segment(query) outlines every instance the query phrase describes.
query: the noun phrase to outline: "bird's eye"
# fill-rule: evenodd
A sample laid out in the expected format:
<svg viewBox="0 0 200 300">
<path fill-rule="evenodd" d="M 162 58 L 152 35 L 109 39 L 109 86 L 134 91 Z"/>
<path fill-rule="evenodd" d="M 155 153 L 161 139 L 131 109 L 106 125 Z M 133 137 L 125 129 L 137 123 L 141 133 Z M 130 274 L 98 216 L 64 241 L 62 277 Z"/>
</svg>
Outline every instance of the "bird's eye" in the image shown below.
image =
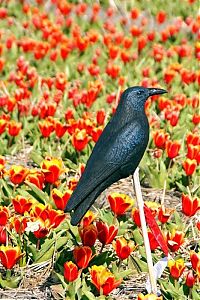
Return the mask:
<svg viewBox="0 0 200 300">
<path fill-rule="evenodd" d="M 145 92 L 142 91 L 139 91 L 138 90 L 137 95 L 141 95 Z"/>
</svg>

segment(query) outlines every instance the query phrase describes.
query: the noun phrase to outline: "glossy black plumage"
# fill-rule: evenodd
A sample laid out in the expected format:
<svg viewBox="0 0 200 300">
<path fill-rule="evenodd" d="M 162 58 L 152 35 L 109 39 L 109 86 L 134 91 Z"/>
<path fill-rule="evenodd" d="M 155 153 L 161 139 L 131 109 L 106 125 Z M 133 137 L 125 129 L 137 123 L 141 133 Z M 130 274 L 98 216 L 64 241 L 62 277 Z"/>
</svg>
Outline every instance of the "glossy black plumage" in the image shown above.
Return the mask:
<svg viewBox="0 0 200 300">
<path fill-rule="evenodd" d="M 134 172 L 143 156 L 148 143 L 149 135 L 149 126 L 147 118 L 145 114 L 144 107 L 145 103 L 149 96 L 166 93 L 165 90 L 153 88 L 133 87 L 123 92 L 115 114 L 105 128 L 94 148 L 89 158 L 84 172 L 64 211 L 69 211 L 74 210 L 71 221 L 71 225 L 76 225 L 81 219 L 100 194 L 113 183 L 134 173 Z"/>
</svg>

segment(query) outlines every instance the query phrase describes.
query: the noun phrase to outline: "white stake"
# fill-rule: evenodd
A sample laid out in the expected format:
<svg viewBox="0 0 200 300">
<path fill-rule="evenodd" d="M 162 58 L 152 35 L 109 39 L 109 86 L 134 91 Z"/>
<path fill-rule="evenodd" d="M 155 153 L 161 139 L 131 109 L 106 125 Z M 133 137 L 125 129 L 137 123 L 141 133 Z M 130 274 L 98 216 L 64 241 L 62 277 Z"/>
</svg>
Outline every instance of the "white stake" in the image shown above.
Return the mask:
<svg viewBox="0 0 200 300">
<path fill-rule="evenodd" d="M 137 201 L 138 205 L 142 231 L 144 241 L 145 251 L 146 251 L 147 263 L 149 272 L 149 276 L 151 285 L 152 293 L 157 294 L 157 287 L 156 280 L 154 274 L 153 263 L 150 246 L 147 230 L 146 219 L 145 220 L 144 207 L 144 203 L 143 201 L 141 189 L 139 175 L 139 169 L 138 167 L 133 175 L 133 180 L 135 191 Z"/>
</svg>

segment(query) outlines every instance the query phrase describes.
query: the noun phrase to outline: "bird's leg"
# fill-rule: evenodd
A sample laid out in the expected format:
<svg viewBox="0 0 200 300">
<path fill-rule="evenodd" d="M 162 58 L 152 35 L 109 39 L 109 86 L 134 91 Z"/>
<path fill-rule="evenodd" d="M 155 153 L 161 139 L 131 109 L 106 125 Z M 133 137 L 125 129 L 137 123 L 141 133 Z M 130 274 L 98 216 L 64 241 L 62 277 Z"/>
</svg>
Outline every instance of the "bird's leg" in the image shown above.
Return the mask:
<svg viewBox="0 0 200 300">
<path fill-rule="evenodd" d="M 138 167 L 133 175 L 133 180 L 136 197 L 138 205 L 142 231 L 144 241 L 145 251 L 146 251 L 147 263 L 149 272 L 149 276 L 151 285 L 152 292 L 155 294 L 157 294 L 157 287 L 156 280 L 154 274 L 153 264 L 150 246 L 147 230 L 146 219 L 145 220 L 144 207 L 144 203 L 143 201 L 141 189 L 139 177 L 139 169 Z"/>
</svg>

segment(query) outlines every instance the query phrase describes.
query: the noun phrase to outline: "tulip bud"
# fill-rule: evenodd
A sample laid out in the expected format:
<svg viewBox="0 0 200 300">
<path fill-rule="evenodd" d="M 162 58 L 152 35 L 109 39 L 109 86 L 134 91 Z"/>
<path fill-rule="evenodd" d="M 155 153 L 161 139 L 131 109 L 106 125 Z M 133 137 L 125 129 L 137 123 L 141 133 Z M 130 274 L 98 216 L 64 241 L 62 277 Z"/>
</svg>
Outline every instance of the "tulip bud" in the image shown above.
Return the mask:
<svg viewBox="0 0 200 300">
<path fill-rule="evenodd" d="M 97 238 L 97 231 L 96 227 L 92 224 L 91 225 L 84 227 L 79 227 L 79 234 L 81 238 L 83 245 L 86 246 L 92 247 L 94 245 Z"/>
<path fill-rule="evenodd" d="M 78 267 L 71 261 L 69 261 L 64 263 L 64 277 L 66 281 L 70 282 L 74 281 L 78 278 L 79 274 Z"/>
<path fill-rule="evenodd" d="M 191 198 L 193 197 L 183 194 L 182 195 L 182 211 L 186 216 L 190 217 L 195 215 L 198 210 L 200 210 L 200 199 L 196 197 L 197 198 Z"/>
<path fill-rule="evenodd" d="M 200 276 L 200 252 L 198 253 L 194 252 L 196 251 L 191 251 L 190 254 L 190 258 L 192 265 L 193 270 L 196 271 L 196 272 L 199 278 Z"/>
<path fill-rule="evenodd" d="M 168 142 L 167 140 L 166 147 L 167 156 L 171 159 L 175 158 L 178 154 L 180 149 L 180 142 L 177 141 L 173 141 L 169 140 Z"/>
<path fill-rule="evenodd" d="M 87 267 L 92 257 L 92 251 L 90 247 L 86 246 L 82 246 L 78 247 L 78 246 L 74 249 L 73 253 L 75 261 L 79 268 L 84 269 Z"/>
<path fill-rule="evenodd" d="M 195 277 L 192 270 L 188 271 L 188 272 L 186 276 L 186 280 L 185 284 L 190 288 L 192 288 L 194 286 L 196 279 L 196 275 Z"/>
<path fill-rule="evenodd" d="M 104 245 L 110 244 L 113 240 L 117 234 L 118 230 L 118 228 L 114 225 L 107 226 L 109 225 L 105 223 L 104 223 L 100 221 L 96 223 L 96 225 L 98 233 L 98 238 L 100 242 Z"/>
<path fill-rule="evenodd" d="M 197 162 L 196 160 L 192 160 L 188 158 L 182 163 L 184 164 L 182 164 L 184 169 L 187 176 L 191 176 L 195 171 L 197 166 Z"/>
</svg>

